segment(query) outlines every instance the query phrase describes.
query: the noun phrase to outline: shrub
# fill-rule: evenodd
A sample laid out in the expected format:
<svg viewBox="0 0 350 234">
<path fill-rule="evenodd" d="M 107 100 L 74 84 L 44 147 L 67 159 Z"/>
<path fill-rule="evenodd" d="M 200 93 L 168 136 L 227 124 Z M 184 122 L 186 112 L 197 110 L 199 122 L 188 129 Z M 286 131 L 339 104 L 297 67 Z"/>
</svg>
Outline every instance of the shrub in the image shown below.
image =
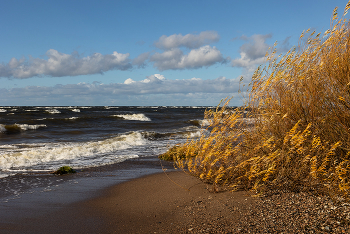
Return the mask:
<svg viewBox="0 0 350 234">
<path fill-rule="evenodd" d="M 333 12 L 331 29 L 322 34 L 307 30 L 301 34 L 298 46 L 291 49 L 284 55 L 277 56 L 275 47 L 270 49 L 266 56 L 268 64 L 264 67 L 259 67 L 253 74 L 245 106 L 233 110 L 229 108 L 229 99 L 225 99 L 215 111 L 206 111 L 205 118 L 211 123 L 207 129 L 210 133 L 196 140 L 177 147 L 176 152 L 187 153 L 179 157 L 187 160 L 177 160 L 177 165 L 181 167 L 187 167 L 189 172 L 208 182 L 219 185 L 227 185 L 235 189 L 251 189 L 262 193 L 273 189 L 292 190 L 311 190 L 332 195 L 340 195 L 348 197 L 350 189 L 350 35 L 349 24 L 345 17 L 350 5 L 350 0 L 346 7 L 342 18 L 338 19 L 337 8 Z M 244 110 L 249 110 L 248 115 L 244 114 Z"/>
</svg>

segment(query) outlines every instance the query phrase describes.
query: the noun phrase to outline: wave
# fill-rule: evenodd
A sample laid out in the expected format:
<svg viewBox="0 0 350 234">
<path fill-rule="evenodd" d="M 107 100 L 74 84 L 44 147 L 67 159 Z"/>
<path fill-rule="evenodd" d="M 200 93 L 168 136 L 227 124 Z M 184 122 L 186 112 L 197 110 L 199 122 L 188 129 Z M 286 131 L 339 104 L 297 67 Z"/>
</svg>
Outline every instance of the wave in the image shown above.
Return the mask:
<svg viewBox="0 0 350 234">
<path fill-rule="evenodd" d="M 49 113 L 52 114 L 57 114 L 62 113 L 56 109 L 50 109 L 46 111 Z"/>
<path fill-rule="evenodd" d="M 21 130 L 25 131 L 28 130 L 35 130 L 39 128 L 45 128 L 48 126 L 43 124 L 41 125 L 36 125 L 20 124 L 15 124 L 21 128 Z"/>
<path fill-rule="evenodd" d="M 49 109 L 65 109 L 70 107 L 64 106 L 46 106 L 48 107 L 43 107 L 42 108 Z M 42 107 L 36 107 L 36 108 L 40 108 Z"/>
<path fill-rule="evenodd" d="M 71 109 L 71 111 L 76 112 L 80 112 L 80 109 Z"/>
<path fill-rule="evenodd" d="M 43 124 L 41 125 L 36 125 L 20 124 L 4 125 L 0 124 L 0 132 L 3 133 L 18 133 L 22 131 L 33 130 L 35 130 L 39 128 L 43 128 L 47 127 L 47 126 Z"/>
<path fill-rule="evenodd" d="M 9 150 L 5 152 L 0 153 L 0 171 L 32 169 L 54 169 L 61 165 L 73 165 L 79 168 L 108 164 L 116 162 L 122 159 L 130 158 L 139 156 L 132 154 L 119 154 L 117 157 L 116 153 L 134 146 L 144 145 L 148 141 L 138 132 L 130 132 L 132 133 L 122 135 L 99 141 L 95 141 L 75 143 L 64 143 L 34 144 L 30 147 L 26 146 L 17 145 L 16 149 Z"/>
<path fill-rule="evenodd" d="M 126 120 L 130 120 L 143 121 L 150 121 L 152 120 L 143 114 L 120 114 L 118 115 L 113 115 L 113 117 L 117 117 L 122 118 Z"/>
<path fill-rule="evenodd" d="M 167 132 L 161 133 L 153 131 L 148 131 L 142 132 L 142 135 L 147 139 L 153 141 L 157 141 L 163 139 L 167 140 L 172 139 L 182 139 L 193 138 L 197 138 L 201 136 L 201 134 L 204 130 L 198 128 L 198 127 L 193 126 L 189 126 L 187 127 L 181 128 L 176 130 L 173 132 Z"/>
<path fill-rule="evenodd" d="M 187 133 L 188 138 L 197 138 L 201 137 L 201 136 L 205 130 L 202 131 L 198 130 L 196 131 Z"/>
<path fill-rule="evenodd" d="M 148 109 L 147 108 L 157 109 L 161 107 L 159 106 L 136 106 L 136 108 L 141 109 L 146 109 L 144 108 Z"/>
<path fill-rule="evenodd" d="M 7 110 L 5 109 L 0 109 L 0 112 L 7 112 Z"/>
<path fill-rule="evenodd" d="M 144 137 L 149 140 L 153 141 L 158 140 L 162 138 L 169 138 L 173 136 L 176 136 L 176 133 L 172 132 L 166 133 L 161 133 L 155 132 L 153 131 L 149 132 L 145 131 L 147 132 L 142 132 L 143 137 Z"/>
<path fill-rule="evenodd" d="M 202 126 L 203 120 L 190 120 L 187 122 L 195 126 L 200 127 Z"/>
</svg>

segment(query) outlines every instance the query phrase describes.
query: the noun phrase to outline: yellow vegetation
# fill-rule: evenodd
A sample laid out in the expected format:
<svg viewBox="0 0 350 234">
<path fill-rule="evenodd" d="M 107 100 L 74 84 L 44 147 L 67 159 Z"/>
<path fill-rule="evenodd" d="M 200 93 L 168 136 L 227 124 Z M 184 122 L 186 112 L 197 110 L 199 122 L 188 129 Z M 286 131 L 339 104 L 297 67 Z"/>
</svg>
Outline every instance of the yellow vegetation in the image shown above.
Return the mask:
<svg viewBox="0 0 350 234">
<path fill-rule="evenodd" d="M 350 191 L 350 39 L 349 22 L 344 18 L 350 6 L 350 0 L 342 17 L 338 20 L 337 7 L 333 13 L 331 29 L 322 34 L 307 30 L 301 34 L 298 46 L 294 47 L 284 55 L 277 56 L 275 46 L 268 51 L 266 67 L 259 67 L 254 73 L 245 106 L 234 109 L 229 107 L 230 99 L 226 99 L 213 111 L 206 111 L 205 117 L 210 124 L 199 139 L 190 141 L 176 148 L 172 153 L 175 158 L 178 150 L 177 167 L 186 168 L 192 174 L 214 185 L 229 186 L 234 189 L 251 189 L 260 193 L 277 189 L 288 190 L 310 190 L 347 197 Z"/>
</svg>

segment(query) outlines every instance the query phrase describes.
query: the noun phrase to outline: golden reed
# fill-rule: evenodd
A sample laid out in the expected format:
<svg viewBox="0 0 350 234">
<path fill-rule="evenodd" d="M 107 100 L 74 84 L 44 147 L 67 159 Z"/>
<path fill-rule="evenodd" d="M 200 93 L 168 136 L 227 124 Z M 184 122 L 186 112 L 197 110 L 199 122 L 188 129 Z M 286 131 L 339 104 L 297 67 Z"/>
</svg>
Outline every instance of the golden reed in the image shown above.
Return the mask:
<svg viewBox="0 0 350 234">
<path fill-rule="evenodd" d="M 284 55 L 276 55 L 276 43 L 266 54 L 266 65 L 257 69 L 253 75 L 244 107 L 234 109 L 229 107 L 230 98 L 223 100 L 214 111 L 206 111 L 205 118 L 210 124 L 200 138 L 172 148 L 165 155 L 174 158 L 178 167 L 187 169 L 192 174 L 216 186 L 228 186 L 234 189 L 251 189 L 259 194 L 275 190 L 310 191 L 347 198 L 350 191 L 350 39 L 349 22 L 345 17 L 350 5 L 349 0 L 342 17 L 338 18 L 337 7 L 333 12 L 330 29 L 323 34 L 307 30 L 301 34 L 298 46 L 292 48 Z"/>
</svg>

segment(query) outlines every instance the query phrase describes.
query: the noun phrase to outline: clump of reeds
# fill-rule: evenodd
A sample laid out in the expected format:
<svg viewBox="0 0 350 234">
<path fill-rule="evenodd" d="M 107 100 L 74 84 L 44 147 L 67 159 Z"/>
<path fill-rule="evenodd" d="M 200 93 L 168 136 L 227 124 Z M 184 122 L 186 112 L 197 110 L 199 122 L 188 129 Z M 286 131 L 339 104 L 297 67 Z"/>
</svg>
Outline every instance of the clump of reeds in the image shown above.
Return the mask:
<svg viewBox="0 0 350 234">
<path fill-rule="evenodd" d="M 215 111 L 207 111 L 205 117 L 210 123 L 207 129 L 209 133 L 203 135 L 197 140 L 190 141 L 174 150 L 172 156 L 179 152 L 177 166 L 187 168 L 189 172 L 214 185 L 226 185 L 236 189 L 252 189 L 258 192 L 270 191 L 274 189 L 291 190 L 311 190 L 336 195 L 348 196 L 350 189 L 350 37 L 349 22 L 344 18 L 350 6 L 350 0 L 346 7 L 342 18 L 338 19 L 337 8 L 333 12 L 331 28 L 323 34 L 307 31 L 300 36 L 299 45 L 291 49 L 284 55 L 277 56 L 275 47 L 270 50 L 265 57 L 268 63 L 265 67 L 259 67 L 254 73 L 245 107 L 234 109 L 228 107 L 229 99 L 225 100 Z"/>
<path fill-rule="evenodd" d="M 188 153 L 186 150 L 185 152 L 186 148 L 180 145 L 176 145 L 174 146 L 170 147 L 168 151 L 164 153 L 159 155 L 159 158 L 162 160 L 169 161 L 173 161 L 177 160 L 184 159 L 187 157 L 188 157 Z"/>
</svg>

